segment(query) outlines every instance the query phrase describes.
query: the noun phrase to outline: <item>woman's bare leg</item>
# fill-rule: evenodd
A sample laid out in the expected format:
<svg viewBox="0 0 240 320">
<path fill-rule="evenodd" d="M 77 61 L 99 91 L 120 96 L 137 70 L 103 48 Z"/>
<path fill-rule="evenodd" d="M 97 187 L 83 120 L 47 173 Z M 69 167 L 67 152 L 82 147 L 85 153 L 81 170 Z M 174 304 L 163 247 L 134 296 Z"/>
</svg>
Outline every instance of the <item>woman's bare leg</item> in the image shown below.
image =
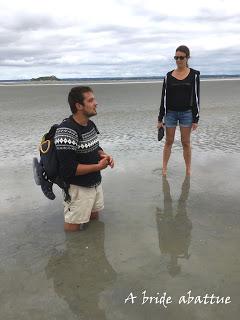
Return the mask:
<svg viewBox="0 0 240 320">
<path fill-rule="evenodd" d="M 163 160 L 162 175 L 165 176 L 166 176 L 167 170 L 167 166 L 171 153 L 172 143 L 173 145 L 175 135 L 176 127 L 171 128 L 167 128 L 166 126 L 166 139 L 163 152 Z"/>
<path fill-rule="evenodd" d="M 183 156 L 185 161 L 186 169 L 186 175 L 189 176 L 191 175 L 191 144 L 190 140 L 191 132 L 191 127 L 180 127 L 181 136 L 181 140 L 183 148 Z"/>
</svg>

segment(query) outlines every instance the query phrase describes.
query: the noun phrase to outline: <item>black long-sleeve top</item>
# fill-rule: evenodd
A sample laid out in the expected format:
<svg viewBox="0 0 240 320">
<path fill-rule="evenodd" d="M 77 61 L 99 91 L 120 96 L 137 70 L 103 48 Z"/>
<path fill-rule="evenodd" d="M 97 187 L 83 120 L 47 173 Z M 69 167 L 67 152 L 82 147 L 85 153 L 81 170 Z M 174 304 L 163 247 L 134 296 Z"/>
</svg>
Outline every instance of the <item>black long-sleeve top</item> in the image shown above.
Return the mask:
<svg viewBox="0 0 240 320">
<path fill-rule="evenodd" d="M 193 123 L 197 123 L 199 121 L 200 103 L 200 71 L 190 68 L 190 71 L 187 77 L 182 80 L 179 80 L 172 76 L 173 70 L 167 73 L 165 77 L 163 82 L 161 99 L 160 108 L 158 119 L 159 123 L 163 121 L 163 118 L 166 114 L 168 110 L 181 111 L 185 111 L 191 108 L 193 116 Z"/>
</svg>

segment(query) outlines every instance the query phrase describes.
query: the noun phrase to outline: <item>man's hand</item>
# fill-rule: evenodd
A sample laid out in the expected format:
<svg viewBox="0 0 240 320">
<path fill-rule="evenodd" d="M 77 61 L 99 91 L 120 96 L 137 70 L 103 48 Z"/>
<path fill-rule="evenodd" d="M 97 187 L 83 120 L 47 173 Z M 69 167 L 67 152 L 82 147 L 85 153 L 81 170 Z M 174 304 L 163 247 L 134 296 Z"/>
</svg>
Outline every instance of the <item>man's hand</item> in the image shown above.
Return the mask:
<svg viewBox="0 0 240 320">
<path fill-rule="evenodd" d="M 108 163 L 108 164 L 112 169 L 114 166 L 114 161 L 112 157 L 113 156 L 108 155 L 104 153 L 101 153 L 100 155 L 101 159 L 106 159 Z"/>
<path fill-rule="evenodd" d="M 107 168 L 108 164 L 109 164 L 107 159 L 106 158 L 105 156 L 104 158 L 103 158 L 98 162 L 99 168 L 99 170 L 103 170 L 103 169 Z"/>
<path fill-rule="evenodd" d="M 198 123 L 192 123 L 192 131 L 196 130 L 198 126 Z"/>
</svg>

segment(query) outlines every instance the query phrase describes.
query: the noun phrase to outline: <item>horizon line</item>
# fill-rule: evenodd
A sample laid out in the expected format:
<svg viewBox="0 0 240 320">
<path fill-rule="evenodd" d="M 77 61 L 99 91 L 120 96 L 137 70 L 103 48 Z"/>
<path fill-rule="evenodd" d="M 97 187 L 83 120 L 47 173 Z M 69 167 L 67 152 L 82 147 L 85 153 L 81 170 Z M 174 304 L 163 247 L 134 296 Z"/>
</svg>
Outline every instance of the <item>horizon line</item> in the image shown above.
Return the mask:
<svg viewBox="0 0 240 320">
<path fill-rule="evenodd" d="M 127 80 L 134 79 L 132 80 L 145 79 L 162 79 L 165 77 L 163 76 L 126 76 L 110 77 L 112 76 L 107 77 L 103 76 L 105 77 L 75 77 L 57 78 L 57 80 L 42 80 L 43 81 L 58 81 L 77 80 Z M 202 77 L 201 78 L 207 77 L 205 78 L 216 77 L 240 77 L 240 74 L 210 74 L 212 75 L 206 74 L 204 74 L 200 76 Z M 28 79 L 0 79 L 0 82 L 15 81 L 30 81 L 34 82 L 41 81 L 41 80 L 31 80 L 34 78 Z M 50 76 L 42 76 L 35 78 L 36 79 L 44 77 L 52 77 Z"/>
</svg>

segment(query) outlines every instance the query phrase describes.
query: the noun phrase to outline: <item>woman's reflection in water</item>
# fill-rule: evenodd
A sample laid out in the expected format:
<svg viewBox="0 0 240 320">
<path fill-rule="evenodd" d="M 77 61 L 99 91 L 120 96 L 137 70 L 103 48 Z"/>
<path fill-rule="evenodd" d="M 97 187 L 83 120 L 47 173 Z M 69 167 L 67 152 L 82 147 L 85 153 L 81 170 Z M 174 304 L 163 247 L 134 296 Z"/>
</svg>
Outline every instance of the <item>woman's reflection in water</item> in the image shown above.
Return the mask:
<svg viewBox="0 0 240 320">
<path fill-rule="evenodd" d="M 162 186 L 164 197 L 164 209 L 157 208 L 156 217 L 157 224 L 158 228 L 159 244 L 160 250 L 162 254 L 170 254 L 170 261 L 168 265 L 168 269 L 169 273 L 173 277 L 180 273 L 181 267 L 178 263 L 178 259 L 181 258 L 189 259 L 190 256 L 188 252 L 189 247 L 191 239 L 191 235 L 192 223 L 188 217 L 187 212 L 186 205 L 189 193 L 190 185 L 190 177 L 186 176 L 182 186 L 181 194 L 178 200 L 176 212 L 174 212 L 170 190 L 170 186 L 168 182 L 166 177 L 162 176 Z"/>
</svg>

